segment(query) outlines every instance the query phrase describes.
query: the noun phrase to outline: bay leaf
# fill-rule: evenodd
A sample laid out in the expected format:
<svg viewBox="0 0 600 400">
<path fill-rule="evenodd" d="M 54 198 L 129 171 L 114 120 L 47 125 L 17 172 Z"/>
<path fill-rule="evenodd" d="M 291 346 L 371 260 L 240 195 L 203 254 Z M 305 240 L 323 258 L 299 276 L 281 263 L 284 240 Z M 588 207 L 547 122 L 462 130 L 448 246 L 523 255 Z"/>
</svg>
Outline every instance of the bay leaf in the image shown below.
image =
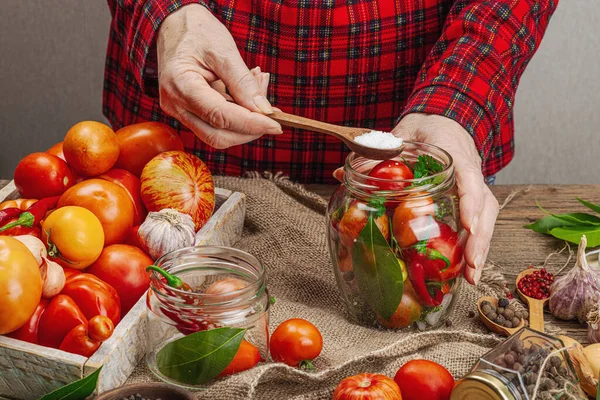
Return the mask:
<svg viewBox="0 0 600 400">
<path fill-rule="evenodd" d="M 551 230 L 550 234 L 555 237 L 575 244 L 579 244 L 582 235 L 586 234 L 587 240 L 587 248 L 591 248 L 600 246 L 600 225 L 595 226 L 579 226 L 557 227 Z"/>
<path fill-rule="evenodd" d="M 81 379 L 59 388 L 44 396 L 39 400 L 81 400 L 91 395 L 95 390 L 99 376 L 102 366 L 91 374 Z"/>
<path fill-rule="evenodd" d="M 577 198 L 578 201 L 588 208 L 598 213 L 600 213 L 600 205 L 597 205 L 593 203 L 589 202 L 579 198 Z"/>
<path fill-rule="evenodd" d="M 156 360 L 159 371 L 166 376 L 181 383 L 190 384 L 206 384 L 219 375 L 233 359 L 247 329 L 224 327 L 194 333 L 171 342 L 166 345 L 157 353 Z"/>
<path fill-rule="evenodd" d="M 390 320 L 400 303 L 403 293 L 404 283 L 402 269 L 398 259 L 385 238 L 375 223 L 372 214 L 354 244 L 352 255 L 354 270 L 360 293 L 367 303 L 378 315 L 386 320 Z"/>
<path fill-rule="evenodd" d="M 600 218 L 596 216 L 585 213 L 570 213 L 566 214 L 552 214 L 524 227 L 539 233 L 549 234 L 552 229 L 559 227 L 590 226 L 600 226 Z"/>
</svg>

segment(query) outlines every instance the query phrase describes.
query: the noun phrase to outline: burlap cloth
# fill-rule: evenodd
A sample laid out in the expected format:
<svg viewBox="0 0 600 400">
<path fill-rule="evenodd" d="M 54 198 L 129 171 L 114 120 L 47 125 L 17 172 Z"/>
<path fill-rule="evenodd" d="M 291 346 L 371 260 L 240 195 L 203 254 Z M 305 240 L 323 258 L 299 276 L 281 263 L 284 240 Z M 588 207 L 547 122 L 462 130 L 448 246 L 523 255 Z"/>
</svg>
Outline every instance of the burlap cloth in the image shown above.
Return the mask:
<svg viewBox="0 0 600 400">
<path fill-rule="evenodd" d="M 215 177 L 217 186 L 244 193 L 247 197 L 247 210 L 243 239 L 235 246 L 257 256 L 267 268 L 269 290 L 277 300 L 270 313 L 271 332 L 282 321 L 294 317 L 307 319 L 319 328 L 324 338 L 324 349 L 315 362 L 317 372 L 309 373 L 280 364 L 262 363 L 253 369 L 216 382 L 206 390 L 197 393 L 200 399 L 330 399 L 338 382 L 347 376 L 363 372 L 383 373 L 392 378 L 400 366 L 411 359 L 423 358 L 441 363 L 457 378 L 469 371 L 479 357 L 501 342 L 502 338 L 488 333 L 477 317 L 468 317 L 469 311 L 476 311 L 475 302 L 481 295 L 493 295 L 498 288 L 498 274 L 489 269 L 485 270 L 480 285 L 476 288 L 464 283 L 451 318 L 452 325 L 435 331 L 402 333 L 391 331 L 381 331 L 352 324 L 345 318 L 328 253 L 325 229 L 325 213 L 327 204 L 322 198 L 283 178 L 270 176 L 266 179 L 254 175 L 254 179 Z M 156 380 L 142 361 L 126 383 L 130 383 Z"/>
</svg>

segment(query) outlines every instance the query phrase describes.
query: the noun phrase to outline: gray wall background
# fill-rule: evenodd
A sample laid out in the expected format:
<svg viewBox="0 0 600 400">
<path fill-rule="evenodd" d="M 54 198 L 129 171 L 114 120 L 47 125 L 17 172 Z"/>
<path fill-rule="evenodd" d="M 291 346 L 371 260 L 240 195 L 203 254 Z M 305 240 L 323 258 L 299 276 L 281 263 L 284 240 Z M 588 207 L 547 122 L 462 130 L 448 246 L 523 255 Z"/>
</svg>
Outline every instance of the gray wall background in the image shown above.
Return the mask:
<svg viewBox="0 0 600 400">
<path fill-rule="evenodd" d="M 103 120 L 101 112 L 101 94 L 105 52 L 110 15 L 105 1 L 95 0 L 4 0 L 0 13 L 0 133 L 2 140 L 0 155 L 0 178 L 11 178 L 15 166 L 23 156 L 33 151 L 42 151 L 61 140 L 70 126 L 84 119 Z M 599 183 L 600 142 L 598 128 L 600 124 L 600 50 L 600 36 L 596 33 L 600 22 L 600 0 L 562 0 L 541 46 L 522 79 L 515 105 L 516 156 L 512 163 L 498 175 L 498 183 Z"/>
</svg>

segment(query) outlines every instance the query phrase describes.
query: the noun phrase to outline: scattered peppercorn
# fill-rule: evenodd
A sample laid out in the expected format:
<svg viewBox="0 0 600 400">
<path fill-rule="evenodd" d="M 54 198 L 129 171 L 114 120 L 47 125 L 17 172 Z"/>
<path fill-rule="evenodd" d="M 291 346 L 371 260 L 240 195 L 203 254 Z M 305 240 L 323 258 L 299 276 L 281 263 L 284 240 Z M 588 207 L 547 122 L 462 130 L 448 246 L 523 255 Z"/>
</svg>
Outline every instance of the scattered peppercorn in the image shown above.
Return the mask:
<svg viewBox="0 0 600 400">
<path fill-rule="evenodd" d="M 452 325 L 452 321 L 449 319 L 447 319 L 445 323 L 445 324 L 447 327 L 451 327 Z"/>
<path fill-rule="evenodd" d="M 525 276 L 518 282 L 518 289 L 526 296 L 537 299 L 543 299 L 550 296 L 550 288 L 554 280 L 554 275 L 543 268 Z"/>
<path fill-rule="evenodd" d="M 471 318 L 473 318 L 475 316 L 475 312 L 471 310 L 468 313 L 468 317 Z M 491 306 L 489 305 L 487 305 L 481 310 L 485 313 L 486 313 L 486 311 L 485 307 L 487 307 L 487 310 L 491 310 Z"/>
</svg>

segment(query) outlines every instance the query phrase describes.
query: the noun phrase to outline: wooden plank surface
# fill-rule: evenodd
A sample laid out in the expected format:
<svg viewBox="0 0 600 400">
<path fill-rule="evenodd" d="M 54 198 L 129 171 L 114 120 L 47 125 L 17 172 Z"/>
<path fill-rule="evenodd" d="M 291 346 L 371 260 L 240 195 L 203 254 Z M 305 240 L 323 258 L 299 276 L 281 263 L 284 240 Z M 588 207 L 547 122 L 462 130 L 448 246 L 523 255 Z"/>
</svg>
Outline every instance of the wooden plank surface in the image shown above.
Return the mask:
<svg viewBox="0 0 600 400">
<path fill-rule="evenodd" d="M 579 204 L 574 197 L 580 197 L 600 204 L 600 185 L 534 185 L 530 186 L 500 185 L 491 188 L 501 204 L 512 191 L 521 191 L 504 208 L 500 213 L 496 226 L 488 261 L 493 262 L 504 275 L 514 288 L 514 280 L 520 271 L 530 265 L 542 266 L 549 254 L 558 251 L 564 247 L 564 242 L 524 229 L 523 225 L 545 216 L 536 206 L 536 200 L 546 209 L 555 213 L 567 212 L 586 211 L 585 207 Z M 562 328 L 566 334 L 585 344 L 587 343 L 587 328 L 577 323 L 559 321 L 546 312 L 545 319 Z M 564 250 L 562 254 L 551 257 L 546 263 L 546 268 L 553 273 L 560 270 L 568 259 L 568 251 Z M 307 185 L 307 189 L 312 190 L 327 199 L 336 187 L 324 185 Z M 8 183 L 8 181 L 0 181 L 0 188 Z M 574 264 L 574 257 L 572 257 L 568 269 Z M 572 246 L 574 252 L 577 246 Z"/>
</svg>

